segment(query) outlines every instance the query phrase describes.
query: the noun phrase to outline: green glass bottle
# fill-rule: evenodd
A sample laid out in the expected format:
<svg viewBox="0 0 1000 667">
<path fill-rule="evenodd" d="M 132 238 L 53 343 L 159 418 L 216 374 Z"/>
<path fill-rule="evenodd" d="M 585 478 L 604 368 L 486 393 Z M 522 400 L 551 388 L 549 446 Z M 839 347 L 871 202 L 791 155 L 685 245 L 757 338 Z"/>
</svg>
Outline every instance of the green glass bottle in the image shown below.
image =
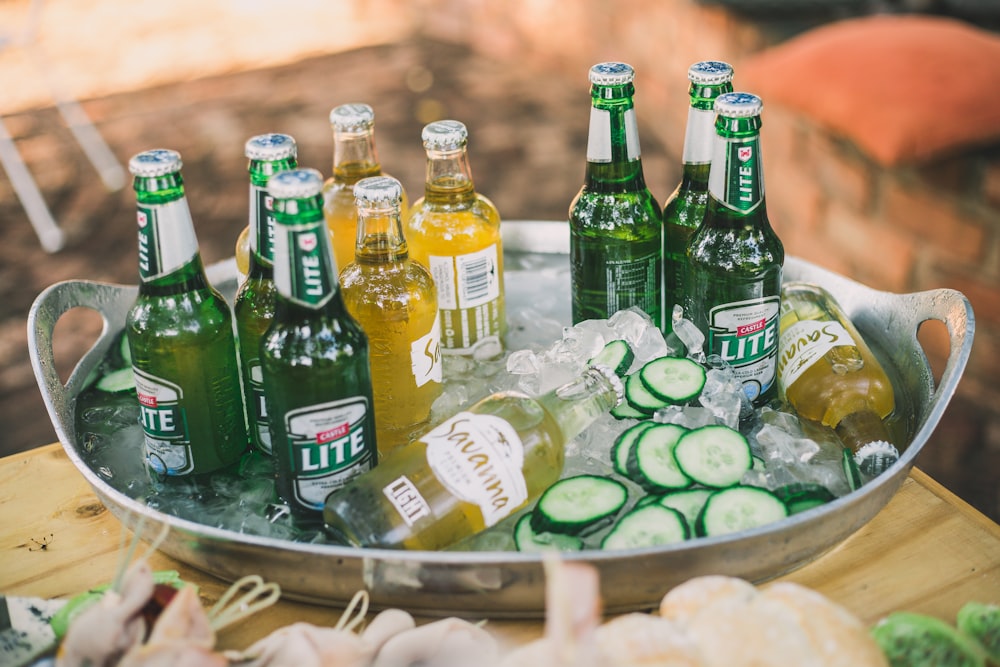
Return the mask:
<svg viewBox="0 0 1000 667">
<path fill-rule="evenodd" d="M 296 144 L 293 138 L 285 134 L 264 134 L 252 137 L 245 143 L 245 154 L 249 161 L 248 167 L 250 182 L 249 215 L 250 240 L 248 273 L 235 296 L 234 308 L 240 352 L 251 442 L 261 452 L 271 455 L 271 444 L 259 357 L 260 340 L 273 320 L 275 287 L 273 277 L 274 243 L 273 199 L 266 189 L 268 179 L 275 174 L 296 167 Z"/>
<path fill-rule="evenodd" d="M 406 445 L 428 422 L 434 401 L 441 393 L 443 379 L 436 286 L 427 268 L 409 257 L 400 214 L 402 187 L 393 177 L 373 177 L 360 180 L 354 188 L 358 212 L 356 256 L 340 273 L 341 288 L 347 309 L 361 325 L 369 339 L 378 449 L 381 458 L 397 447 Z"/>
<path fill-rule="evenodd" d="M 288 503 L 292 513 L 305 520 L 318 519 L 326 496 L 357 475 L 374 467 L 377 461 L 368 337 L 345 307 L 338 282 L 335 263 L 323 216 L 322 177 L 315 169 L 295 169 L 279 173 L 269 180 L 268 189 L 275 202 L 275 311 L 272 324 L 261 340 L 260 355 L 279 495 Z"/>
<path fill-rule="evenodd" d="M 776 376 L 780 299 L 784 253 L 783 244 L 770 226 L 766 211 L 760 141 L 762 103 L 759 97 L 748 93 L 732 92 L 719 96 L 715 101 L 716 131 L 709 182 L 710 197 L 703 222 L 691 237 L 687 251 L 688 267 L 685 298 L 685 314 L 706 336 L 706 353 L 718 355 L 731 366 L 742 382 L 746 396 L 754 407 L 762 406 L 777 395 Z"/>
<path fill-rule="evenodd" d="M 715 130 L 714 102 L 719 95 L 732 91 L 733 69 L 729 64 L 717 61 L 702 61 L 692 64 L 688 71 L 690 101 L 682 159 L 683 164 L 682 179 L 665 204 L 663 214 L 664 236 L 663 268 L 664 282 L 664 334 L 670 333 L 672 326 L 671 314 L 675 305 L 683 306 L 684 280 L 687 265 L 686 252 L 689 239 L 703 219 L 708 200 L 708 184 Z"/>
<path fill-rule="evenodd" d="M 207 281 L 184 189 L 181 156 L 175 151 L 158 149 L 137 154 L 128 162 L 138 203 L 137 210 L 140 284 L 137 298 L 126 319 L 126 331 L 130 349 L 144 434 L 146 461 L 151 472 L 168 477 L 198 475 L 235 464 L 248 447 L 248 442 L 232 316 L 228 303 Z"/>
<path fill-rule="evenodd" d="M 594 65 L 589 72 L 592 103 L 584 185 L 569 207 L 572 317 L 574 323 L 589 319 L 606 319 L 619 310 L 634 306 L 641 308 L 662 328 L 662 218 L 660 206 L 646 186 L 643 174 L 633 97 L 633 67 L 623 63 L 610 62 Z"/>
</svg>

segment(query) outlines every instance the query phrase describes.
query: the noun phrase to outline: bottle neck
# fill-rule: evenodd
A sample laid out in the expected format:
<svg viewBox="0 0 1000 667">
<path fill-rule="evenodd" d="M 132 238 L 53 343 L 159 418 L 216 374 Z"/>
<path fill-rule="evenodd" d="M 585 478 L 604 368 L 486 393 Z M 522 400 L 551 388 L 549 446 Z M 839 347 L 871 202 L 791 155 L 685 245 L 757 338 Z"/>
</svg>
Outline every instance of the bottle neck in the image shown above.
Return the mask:
<svg viewBox="0 0 1000 667">
<path fill-rule="evenodd" d="M 760 116 L 748 118 L 728 118 L 719 116 L 716 122 L 716 136 L 714 140 L 709 179 L 709 201 L 707 216 L 719 215 L 725 218 L 744 218 L 765 214 L 764 178 L 759 139 Z"/>
<path fill-rule="evenodd" d="M 275 251 L 274 280 L 277 293 L 276 305 L 289 304 L 314 311 L 322 310 L 339 292 L 336 266 L 329 237 L 326 231 L 322 208 L 322 199 L 319 195 L 301 199 L 276 200 L 275 212 Z"/>
<path fill-rule="evenodd" d="M 249 197 L 249 219 L 250 269 L 248 273 L 249 277 L 262 277 L 264 273 L 270 272 L 274 259 L 274 230 L 273 199 L 266 189 L 269 178 L 282 171 L 293 169 L 298 165 L 295 156 L 279 160 L 251 160 L 248 168 L 250 180 Z"/>
<path fill-rule="evenodd" d="M 623 390 L 620 380 L 607 370 L 591 367 L 572 381 L 541 396 L 537 400 L 556 422 L 559 426 L 565 442 L 572 440 L 596 420 L 617 405 L 622 400 Z"/>
<path fill-rule="evenodd" d="M 890 435 L 884 421 L 872 410 L 863 410 L 847 415 L 835 426 L 835 431 L 845 446 L 853 452 L 860 469 L 867 474 L 873 476 L 881 473 L 900 457 L 897 448 L 891 444 Z"/>
<path fill-rule="evenodd" d="M 358 131 L 334 130 L 333 143 L 333 177 L 335 181 L 352 185 L 363 178 L 380 175 L 381 169 L 377 156 L 374 138 L 374 128 L 369 128 Z"/>
<path fill-rule="evenodd" d="M 631 93 L 632 87 L 630 83 L 628 86 L 594 86 L 592 90 L 592 103 L 588 136 L 586 181 L 588 186 L 595 189 L 630 190 L 645 188 L 635 110 Z"/>
<path fill-rule="evenodd" d="M 425 186 L 425 201 L 437 204 L 459 204 L 471 202 L 476 196 L 467 151 L 464 146 L 457 149 L 444 151 L 432 149 L 427 150 Z"/>
<path fill-rule="evenodd" d="M 403 261 L 408 258 L 408 249 L 403 232 L 399 205 L 378 205 L 358 206 L 358 229 L 355 256 L 357 262 L 367 264 L 380 264 Z"/>
<path fill-rule="evenodd" d="M 180 173 L 176 172 L 160 177 L 136 177 L 133 187 L 137 194 L 138 258 L 141 291 L 184 291 L 207 283 L 200 258 L 197 240 Z"/>
</svg>

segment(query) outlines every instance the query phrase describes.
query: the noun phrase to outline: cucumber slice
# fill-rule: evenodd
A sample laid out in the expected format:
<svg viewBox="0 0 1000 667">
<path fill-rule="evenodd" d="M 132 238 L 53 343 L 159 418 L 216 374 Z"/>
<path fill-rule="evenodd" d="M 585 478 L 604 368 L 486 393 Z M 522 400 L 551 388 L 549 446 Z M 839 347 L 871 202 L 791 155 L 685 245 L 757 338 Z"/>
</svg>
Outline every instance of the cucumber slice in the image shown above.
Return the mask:
<svg viewBox="0 0 1000 667">
<path fill-rule="evenodd" d="M 574 535 L 599 525 L 620 511 L 627 499 L 627 490 L 623 483 L 611 478 L 594 475 L 584 474 L 560 480 L 551 486 L 543 493 L 531 515 L 531 528 L 535 533 L 554 532 Z"/>
<path fill-rule="evenodd" d="M 715 490 L 704 488 L 690 488 L 671 492 L 659 497 L 658 501 L 661 505 L 677 510 L 683 515 L 689 526 L 694 526 L 698 517 L 708 498 Z"/>
<path fill-rule="evenodd" d="M 704 367 L 690 359 L 678 357 L 661 357 L 645 364 L 638 372 L 642 383 L 650 393 L 661 400 L 671 404 L 680 405 L 686 403 L 700 394 L 706 382 L 706 371 Z"/>
<path fill-rule="evenodd" d="M 986 661 L 982 648 L 974 641 L 943 620 L 927 615 L 911 612 L 894 612 L 876 623 L 870 630 L 870 634 L 882 650 L 892 667 L 932 666 L 937 667 L 985 667 Z"/>
<path fill-rule="evenodd" d="M 536 533 L 531 527 L 531 513 L 526 513 L 516 521 L 513 533 L 514 542 L 518 551 L 527 552 L 535 552 L 547 550 L 570 551 L 578 551 L 583 549 L 583 540 L 576 536 L 550 532 Z"/>
<path fill-rule="evenodd" d="M 613 465 L 615 471 L 624 476 L 628 476 L 628 461 L 630 453 L 636 441 L 641 433 L 650 428 L 656 426 L 656 422 L 648 421 L 641 421 L 629 427 L 619 434 L 612 445 L 611 452 L 611 458 Z"/>
<path fill-rule="evenodd" d="M 708 487 L 719 488 L 736 485 L 752 467 L 752 456 L 747 439 L 738 431 L 724 425 L 710 425 L 688 431 L 682 436 L 674 449 L 674 455 L 681 471 L 696 482 Z"/>
<path fill-rule="evenodd" d="M 835 499 L 834 494 L 821 484 L 813 483 L 793 483 L 777 488 L 774 492 L 786 505 L 791 515 L 828 503 Z"/>
<path fill-rule="evenodd" d="M 684 518 L 678 511 L 655 503 L 651 503 L 631 510 L 620 519 L 601 542 L 601 548 L 611 550 L 638 548 L 677 543 L 686 540 L 690 535 L 690 530 Z"/>
<path fill-rule="evenodd" d="M 631 406 L 626 400 L 619 403 L 616 407 L 611 409 L 610 413 L 614 418 L 619 420 L 630 419 L 647 419 L 650 415 L 644 412 L 638 410 Z"/>
<path fill-rule="evenodd" d="M 588 363 L 588 365 L 602 365 L 610 369 L 620 377 L 625 377 L 629 370 L 635 358 L 635 354 L 627 341 L 619 339 L 608 342 L 597 355 L 594 356 Z"/>
<path fill-rule="evenodd" d="M 701 536 L 716 536 L 751 529 L 777 521 L 788 516 L 788 509 L 781 499 L 766 489 L 749 486 L 733 486 L 713 492 L 698 517 L 695 526 L 696 533 Z"/>
<path fill-rule="evenodd" d="M 660 493 L 671 490 L 685 488 L 692 484 L 692 480 L 680 469 L 674 456 L 674 449 L 680 439 L 689 430 L 679 425 L 657 423 L 640 433 L 631 449 L 627 461 L 627 476 L 651 493 Z"/>
<path fill-rule="evenodd" d="M 124 392 L 135 388 L 134 374 L 131 366 L 106 373 L 97 382 L 96 387 L 104 392 L 113 393 Z"/>
<path fill-rule="evenodd" d="M 653 395 L 646 387 L 642 381 L 639 373 L 634 373 L 625 379 L 625 399 L 629 406 L 647 416 L 652 414 L 657 410 L 661 408 L 666 407 L 669 403 Z"/>
</svg>

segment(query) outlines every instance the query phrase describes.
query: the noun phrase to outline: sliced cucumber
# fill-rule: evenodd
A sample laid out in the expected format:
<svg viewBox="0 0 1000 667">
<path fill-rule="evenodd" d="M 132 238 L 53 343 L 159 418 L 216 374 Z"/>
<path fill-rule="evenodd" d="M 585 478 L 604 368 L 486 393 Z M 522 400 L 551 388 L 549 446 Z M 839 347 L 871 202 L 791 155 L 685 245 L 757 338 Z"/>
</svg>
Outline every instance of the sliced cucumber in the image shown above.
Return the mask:
<svg viewBox="0 0 1000 667">
<path fill-rule="evenodd" d="M 106 373 L 98 380 L 96 385 L 98 389 L 110 393 L 116 393 L 131 390 L 135 388 L 134 374 L 131 366 Z"/>
<path fill-rule="evenodd" d="M 695 524 L 697 519 L 709 496 L 711 496 L 714 490 L 705 488 L 690 488 L 671 492 L 659 497 L 658 502 L 662 505 L 679 511 L 692 528 Z"/>
<path fill-rule="evenodd" d="M 750 486 L 733 486 L 713 492 L 698 517 L 695 527 L 696 533 L 701 536 L 716 536 L 751 529 L 777 521 L 788 516 L 788 510 L 784 502 L 769 490 Z"/>
<path fill-rule="evenodd" d="M 588 363 L 588 365 L 602 365 L 610 369 L 620 377 L 625 377 L 629 370 L 635 358 L 635 354 L 628 342 L 620 339 L 608 342 L 597 355 L 594 356 Z"/>
<path fill-rule="evenodd" d="M 740 482 L 744 475 L 752 466 L 752 456 L 747 439 L 738 431 L 724 425 L 711 425 L 691 430 L 682 436 L 674 449 L 674 455 L 681 471 L 696 482 L 708 487 L 719 488 L 732 486 Z"/>
<path fill-rule="evenodd" d="M 627 475 L 649 492 L 660 493 L 671 490 L 685 488 L 692 484 L 692 480 L 680 469 L 674 456 L 674 449 L 680 439 L 689 430 L 681 426 L 674 424 L 657 423 L 639 434 L 628 456 L 627 463 Z"/>
<path fill-rule="evenodd" d="M 651 503 L 631 510 L 620 519 L 602 541 L 601 548 L 611 550 L 649 547 L 682 542 L 690 536 L 690 530 L 684 518 L 678 511 L 655 503 Z"/>
<path fill-rule="evenodd" d="M 518 551 L 527 552 L 534 552 L 546 550 L 571 551 L 578 551 L 583 549 L 583 540 L 577 536 L 550 532 L 536 533 L 531 527 L 531 513 L 526 513 L 516 522 L 513 533 L 514 542 Z"/>
<path fill-rule="evenodd" d="M 641 380 L 648 391 L 656 397 L 668 403 L 678 405 L 684 404 L 700 394 L 706 382 L 706 370 L 702 365 L 690 359 L 678 357 L 662 357 L 646 363 L 638 372 Z"/>
<path fill-rule="evenodd" d="M 595 475 L 584 474 L 560 480 L 551 486 L 543 493 L 531 515 L 531 528 L 536 533 L 551 532 L 575 535 L 583 532 L 587 529 L 598 526 L 621 510 L 627 499 L 627 490 L 623 483 L 611 478 Z"/>
<path fill-rule="evenodd" d="M 828 503 L 835 499 L 834 494 L 823 485 L 815 483 L 793 483 L 777 488 L 774 492 L 787 506 L 790 514 L 795 514 Z"/>
<path fill-rule="evenodd" d="M 625 380 L 625 400 L 631 407 L 645 415 L 650 415 L 660 408 L 666 407 L 669 403 L 653 395 L 642 382 L 639 372 L 629 375 Z"/>
<path fill-rule="evenodd" d="M 614 418 L 619 420 L 628 419 L 646 419 L 650 416 L 648 413 L 640 411 L 631 406 L 626 400 L 619 403 L 616 407 L 611 409 L 610 413 Z"/>
<path fill-rule="evenodd" d="M 647 421 L 641 421 L 627 428 L 618 435 L 613 444 L 611 450 L 611 459 L 615 471 L 624 476 L 628 476 L 628 459 L 633 446 L 641 433 L 650 428 L 656 426 L 656 422 L 645 420 Z"/>
</svg>

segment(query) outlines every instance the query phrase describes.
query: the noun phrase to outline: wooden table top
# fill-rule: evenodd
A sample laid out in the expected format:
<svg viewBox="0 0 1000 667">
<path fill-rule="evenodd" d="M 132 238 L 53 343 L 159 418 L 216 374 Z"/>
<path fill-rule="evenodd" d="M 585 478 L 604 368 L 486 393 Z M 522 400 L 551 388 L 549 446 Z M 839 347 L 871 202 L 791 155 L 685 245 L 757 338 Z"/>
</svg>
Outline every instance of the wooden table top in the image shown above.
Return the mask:
<svg viewBox="0 0 1000 667">
<path fill-rule="evenodd" d="M 889 504 L 866 525 L 824 556 L 779 579 L 798 583 L 817 590 L 871 624 L 892 611 L 904 610 L 930 614 L 953 623 L 957 611 L 966 601 L 1000 602 L 1000 527 L 916 468 Z M 101 503 L 57 443 L 0 459 L 0 594 L 60 599 L 112 581 L 129 534 L 124 536 L 121 524 Z M 226 629 L 219 635 L 219 648 L 244 648 L 276 628 L 298 621 L 334 626 L 341 615 L 338 609 L 283 600 L 239 624 Z M 149 561 L 154 570 L 178 570 L 184 580 L 198 584 L 205 607 L 213 605 L 229 584 L 157 552 Z M 503 641 L 520 642 L 541 635 L 540 621 L 490 621 L 487 626 Z"/>
</svg>

